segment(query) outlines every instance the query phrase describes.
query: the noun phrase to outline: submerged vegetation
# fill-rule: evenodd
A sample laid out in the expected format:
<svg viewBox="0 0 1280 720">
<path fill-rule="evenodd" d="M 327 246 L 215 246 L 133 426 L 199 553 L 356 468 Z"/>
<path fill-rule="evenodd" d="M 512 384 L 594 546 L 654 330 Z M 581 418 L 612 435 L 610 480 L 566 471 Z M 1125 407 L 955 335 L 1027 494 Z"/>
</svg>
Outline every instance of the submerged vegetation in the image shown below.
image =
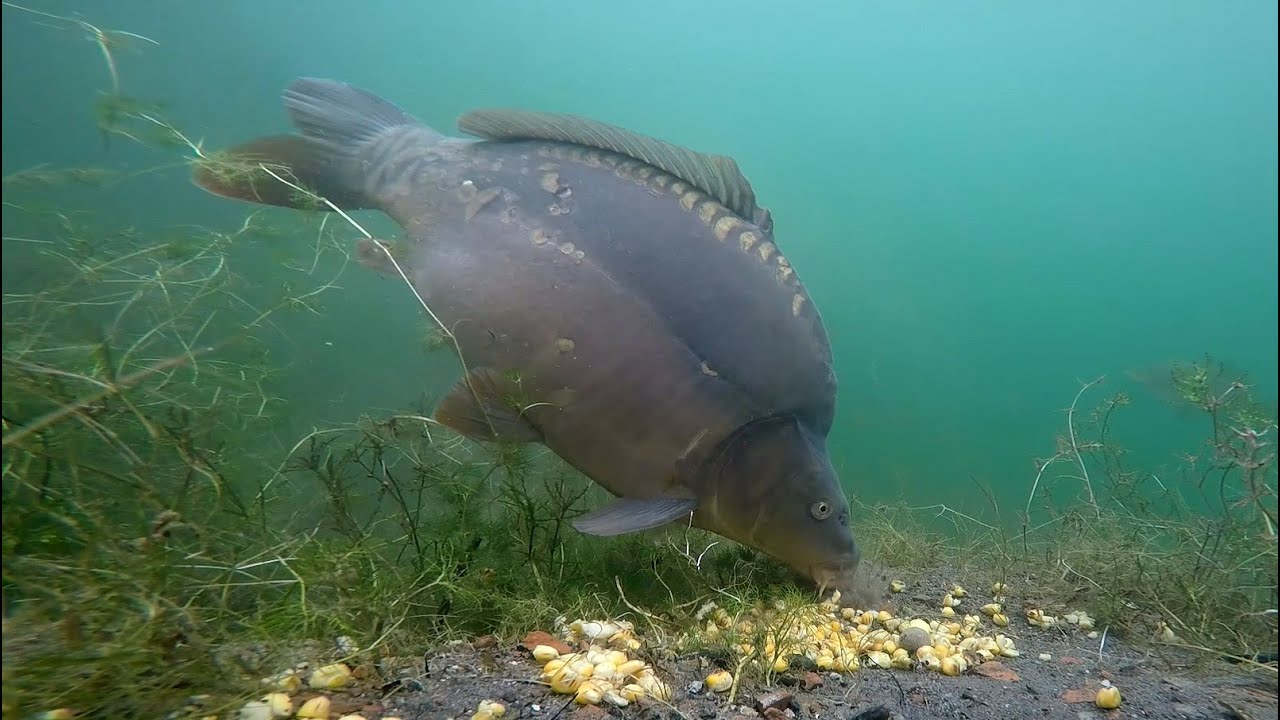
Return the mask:
<svg viewBox="0 0 1280 720">
<path fill-rule="evenodd" d="M 1245 378 L 1227 376 L 1220 365 L 1207 358 L 1175 367 L 1168 380 L 1184 405 L 1202 413 L 1206 440 L 1182 456 L 1177 477 L 1163 480 L 1144 468 L 1131 466 L 1113 430 L 1118 415 L 1131 400 L 1123 394 L 1102 397 L 1090 408 L 1081 404 L 1103 379 L 1083 384 L 1066 412 L 1066 423 L 1052 456 L 1038 460 L 1018 528 L 1008 529 L 1009 516 L 990 495 L 990 523 L 940 506 L 937 511 L 954 522 L 951 532 L 897 531 L 879 537 L 881 558 L 894 568 L 918 566 L 930 573 L 943 557 L 943 565 L 997 576 L 989 579 L 1022 588 L 1029 608 L 1085 607 L 1114 632 L 1183 650 L 1257 666 L 1256 657 L 1273 657 L 1276 649 L 1277 574 L 1275 420 L 1251 397 Z M 895 517 L 892 526 L 912 525 L 910 511 L 876 508 Z M 1053 486 L 1074 490 L 1071 495 L 1054 497 Z"/>
<path fill-rule="evenodd" d="M 696 624 L 695 615 L 710 599 L 731 610 L 780 593 L 794 600 L 804 593 L 769 559 L 697 530 L 679 530 L 608 539 L 583 537 L 569 524 L 606 494 L 538 447 L 480 447 L 431 422 L 427 409 L 357 418 L 277 445 L 264 439 L 289 404 L 270 390 L 285 365 L 271 350 L 285 334 L 290 312 L 318 312 L 347 264 L 352 229 L 324 214 L 255 212 L 228 230 L 112 227 L 101 218 L 63 206 L 68 185 L 90 188 L 123 180 L 110 170 L 41 168 L 4 177 L 6 268 L 18 261 L 24 272 L 6 274 L 3 323 L 3 488 L 4 718 L 19 718 L 62 706 L 100 717 L 162 717 L 196 692 L 212 694 L 206 713 L 222 713 L 260 694 L 260 679 L 298 658 L 300 648 L 346 636 L 366 655 L 417 654 L 453 639 L 549 628 L 560 617 L 630 615 L 660 638 Z M 1030 607 L 1087 607 L 1110 632 L 1211 660 L 1224 654 L 1247 666 L 1276 647 L 1277 581 L 1275 423 L 1253 400 L 1245 378 L 1225 377 L 1209 359 L 1179 368 L 1169 379 L 1185 403 L 1203 416 L 1206 444 L 1188 451 L 1180 477 L 1159 478 L 1131 465 L 1112 427 L 1128 398 L 1097 397 L 1097 383 L 1085 384 L 1072 403 L 1054 453 L 1032 468 L 1026 507 L 966 514 L 948 507 L 860 506 L 853 512 L 866 556 L 893 576 L 908 579 L 943 573 L 1021 588 Z M 165 164 L 184 173 L 188 162 L 228 174 L 271 169 L 221 166 L 147 104 L 123 97 L 113 52 L 129 35 L 62 18 L 100 43 L 112 83 L 96 118 L 105 134 L 192 153 L 190 161 Z M 247 271 L 265 239 L 301 248 L 287 280 L 262 291 Z M 427 346 L 451 346 L 447 330 L 428 327 Z"/>
</svg>

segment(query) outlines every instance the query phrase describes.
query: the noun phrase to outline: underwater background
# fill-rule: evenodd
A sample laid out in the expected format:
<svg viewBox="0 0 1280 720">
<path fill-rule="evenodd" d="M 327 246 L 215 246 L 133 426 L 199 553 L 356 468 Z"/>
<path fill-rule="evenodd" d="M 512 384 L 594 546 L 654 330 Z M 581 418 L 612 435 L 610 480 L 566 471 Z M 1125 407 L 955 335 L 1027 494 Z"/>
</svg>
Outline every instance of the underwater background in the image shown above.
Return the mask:
<svg viewBox="0 0 1280 720">
<path fill-rule="evenodd" d="M 457 115 L 480 106 L 504 106 L 582 114 L 699 150 L 733 156 L 775 219 L 777 238 L 825 318 L 840 386 L 831 455 L 847 489 L 864 501 L 982 507 L 986 485 L 1001 506 L 1022 506 L 1040 458 L 1049 457 L 1079 383 L 1106 375 L 1106 393 L 1126 392 L 1133 401 L 1115 428 L 1137 464 L 1160 475 L 1204 437 L 1203 419 L 1169 405 L 1169 365 L 1210 355 L 1251 378 L 1253 394 L 1274 412 L 1277 374 L 1277 11 L 1275 2 L 808 2 L 391 2 L 33 2 L 26 6 L 146 36 L 115 51 L 121 94 L 162 102 L 168 122 L 212 148 L 288 129 L 279 94 L 297 76 L 329 77 L 366 87 L 448 134 Z M 139 174 L 75 198 L 104 225 L 170 233 L 181 227 L 236 227 L 253 208 L 212 198 L 190 184 L 183 156 L 99 132 L 93 105 L 111 83 L 99 47 L 78 30 L 5 5 L 3 28 L 3 168 L 105 166 Z M 424 354 L 425 320 L 404 286 L 329 256 L 318 262 L 339 287 L 312 310 L 281 317 L 269 348 L 275 419 L 269 434 L 243 438 L 240 445 L 286 450 L 313 428 L 404 410 L 437 397 L 457 379 L 451 357 Z M 285 265 L 311 262 L 310 247 L 288 238 L 231 249 L 248 261 L 246 299 L 272 296 L 291 276 Z M 5 294 L 40 285 L 13 236 L 19 222 L 5 205 Z M 357 218 L 376 234 L 394 232 L 389 222 L 365 212 Z M 274 221 L 289 224 L 295 214 L 270 209 Z"/>
</svg>

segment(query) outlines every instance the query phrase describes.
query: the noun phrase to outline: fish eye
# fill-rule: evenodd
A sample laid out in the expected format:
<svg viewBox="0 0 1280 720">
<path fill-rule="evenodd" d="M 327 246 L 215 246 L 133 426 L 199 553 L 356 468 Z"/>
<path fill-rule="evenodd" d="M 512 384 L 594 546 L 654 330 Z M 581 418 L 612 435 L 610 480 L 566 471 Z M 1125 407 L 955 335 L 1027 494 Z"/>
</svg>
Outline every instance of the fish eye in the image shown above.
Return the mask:
<svg viewBox="0 0 1280 720">
<path fill-rule="evenodd" d="M 810 510 L 813 517 L 819 520 L 823 520 L 830 516 L 831 512 L 831 507 L 829 503 L 825 501 L 817 501 L 811 506 Z"/>
</svg>

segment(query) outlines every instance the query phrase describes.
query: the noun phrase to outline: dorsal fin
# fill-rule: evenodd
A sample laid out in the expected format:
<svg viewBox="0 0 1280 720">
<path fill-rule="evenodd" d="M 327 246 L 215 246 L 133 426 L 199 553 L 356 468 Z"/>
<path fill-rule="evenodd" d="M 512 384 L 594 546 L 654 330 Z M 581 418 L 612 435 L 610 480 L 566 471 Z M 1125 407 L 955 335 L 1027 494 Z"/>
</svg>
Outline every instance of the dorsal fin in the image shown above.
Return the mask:
<svg viewBox="0 0 1280 720">
<path fill-rule="evenodd" d="M 482 109 L 469 112 L 459 118 L 458 129 L 480 138 L 497 141 L 544 140 L 577 144 L 623 154 L 663 170 L 693 185 L 710 195 L 744 219 L 754 221 L 767 216 L 767 212 L 756 205 L 754 191 L 731 157 L 701 153 L 602 122 L 567 114 L 505 109 Z"/>
</svg>

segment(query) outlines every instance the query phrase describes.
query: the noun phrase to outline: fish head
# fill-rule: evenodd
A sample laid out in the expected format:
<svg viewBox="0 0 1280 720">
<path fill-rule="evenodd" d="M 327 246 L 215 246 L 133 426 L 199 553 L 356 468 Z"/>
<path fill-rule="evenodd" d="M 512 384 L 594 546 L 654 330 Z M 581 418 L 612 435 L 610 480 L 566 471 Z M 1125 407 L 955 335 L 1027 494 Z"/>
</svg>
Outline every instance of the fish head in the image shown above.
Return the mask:
<svg viewBox="0 0 1280 720">
<path fill-rule="evenodd" d="M 740 429 L 723 444 L 715 462 L 715 531 L 771 555 L 815 583 L 821 593 L 839 589 L 845 598 L 852 593 L 861 553 L 851 530 L 850 506 L 826 451 L 825 440 L 794 417 L 783 415 L 755 421 Z"/>
</svg>

